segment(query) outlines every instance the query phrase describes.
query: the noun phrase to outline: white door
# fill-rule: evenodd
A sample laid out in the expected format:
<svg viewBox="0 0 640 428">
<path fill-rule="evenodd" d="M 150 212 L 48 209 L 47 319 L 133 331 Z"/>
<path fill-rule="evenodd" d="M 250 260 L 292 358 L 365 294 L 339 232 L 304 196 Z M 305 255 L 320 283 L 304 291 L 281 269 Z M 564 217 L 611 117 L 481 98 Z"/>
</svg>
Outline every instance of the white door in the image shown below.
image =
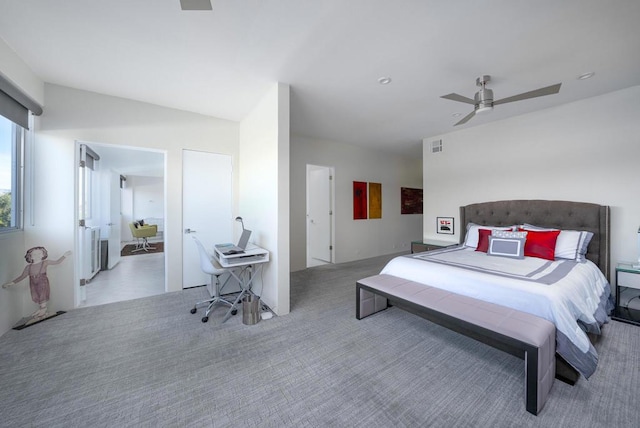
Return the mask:
<svg viewBox="0 0 640 428">
<path fill-rule="evenodd" d="M 230 155 L 217 154 L 183 149 L 183 289 L 210 283 L 210 276 L 202 272 L 200 265 L 198 251 L 192 236 L 196 236 L 210 253 L 215 243 L 231 242 L 233 234 L 232 201 L 232 159 Z"/>
<path fill-rule="evenodd" d="M 120 261 L 121 239 L 121 201 L 120 174 L 111 169 L 109 176 L 109 216 L 107 224 L 108 250 L 108 258 L 107 269 L 111 269 Z"/>
<path fill-rule="evenodd" d="M 308 243 L 307 247 L 308 257 L 308 266 L 312 266 L 321 263 L 331 263 L 332 245 L 332 169 L 328 167 L 322 167 L 307 165 L 307 231 Z"/>
</svg>

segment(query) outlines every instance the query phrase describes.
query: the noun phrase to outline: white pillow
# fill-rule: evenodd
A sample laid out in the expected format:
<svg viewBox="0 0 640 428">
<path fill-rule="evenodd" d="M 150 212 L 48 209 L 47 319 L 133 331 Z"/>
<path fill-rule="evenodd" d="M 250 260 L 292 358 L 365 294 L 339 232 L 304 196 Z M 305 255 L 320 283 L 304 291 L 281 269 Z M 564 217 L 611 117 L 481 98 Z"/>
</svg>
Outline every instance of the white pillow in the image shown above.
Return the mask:
<svg viewBox="0 0 640 428">
<path fill-rule="evenodd" d="M 580 262 L 584 261 L 588 246 L 593 236 L 593 232 L 581 231 L 563 231 L 559 235 L 556 244 L 556 258 L 562 258 L 573 259 Z"/>
<path fill-rule="evenodd" d="M 525 231 L 512 231 L 506 230 L 508 231 L 496 229 L 492 230 L 492 236 L 499 238 L 522 238 L 526 239 L 527 233 L 529 232 Z"/>
<path fill-rule="evenodd" d="M 584 261 L 588 246 L 593 236 L 592 232 L 585 231 L 561 230 L 556 242 L 555 253 L 555 258 L 568 259 L 580 262 Z M 526 230 L 539 231 L 546 231 L 557 230 L 559 229 L 547 228 L 543 228 L 527 224 L 525 224 L 521 227 Z"/>
<path fill-rule="evenodd" d="M 513 227 L 507 227 L 487 226 L 479 225 L 472 223 L 468 223 L 466 229 L 466 234 L 464 244 L 466 246 L 476 249 L 478 245 L 479 239 L 479 230 L 482 229 L 493 230 L 491 229 L 502 230 L 509 230 Z"/>
</svg>

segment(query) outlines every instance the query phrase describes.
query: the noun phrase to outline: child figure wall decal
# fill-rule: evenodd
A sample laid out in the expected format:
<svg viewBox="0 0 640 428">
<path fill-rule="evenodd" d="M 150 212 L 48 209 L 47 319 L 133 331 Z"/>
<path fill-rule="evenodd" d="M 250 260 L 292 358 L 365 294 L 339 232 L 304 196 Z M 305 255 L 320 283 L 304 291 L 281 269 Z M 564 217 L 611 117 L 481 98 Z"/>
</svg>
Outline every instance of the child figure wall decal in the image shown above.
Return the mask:
<svg viewBox="0 0 640 428">
<path fill-rule="evenodd" d="M 28 317 L 22 319 L 13 329 L 19 329 L 65 312 L 50 313 L 47 308 L 50 297 L 50 285 L 47 273 L 47 268 L 52 265 L 56 265 L 62 263 L 65 259 L 71 255 L 71 251 L 65 252 L 61 257 L 56 260 L 48 260 L 48 252 L 45 247 L 39 246 L 28 249 L 24 257 L 27 263 L 21 275 L 1 286 L 5 289 L 19 283 L 24 279 L 28 277 L 31 296 L 32 300 L 38 305 L 38 309 Z"/>
</svg>

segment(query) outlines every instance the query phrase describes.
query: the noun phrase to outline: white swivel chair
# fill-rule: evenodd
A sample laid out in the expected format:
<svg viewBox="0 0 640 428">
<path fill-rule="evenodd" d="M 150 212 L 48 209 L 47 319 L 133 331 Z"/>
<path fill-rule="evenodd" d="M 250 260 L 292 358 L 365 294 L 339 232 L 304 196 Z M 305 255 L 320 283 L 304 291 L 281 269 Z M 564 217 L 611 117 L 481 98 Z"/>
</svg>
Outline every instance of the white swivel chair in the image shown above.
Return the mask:
<svg viewBox="0 0 640 428">
<path fill-rule="evenodd" d="M 200 263 L 202 271 L 210 275 L 212 283 L 214 295 L 209 299 L 197 302 L 191 310 L 191 314 L 196 314 L 198 305 L 208 304 L 205 314 L 202 320 L 203 323 L 207 323 L 209 314 L 217 303 L 233 306 L 232 302 L 226 300 L 220 296 L 220 292 L 232 276 L 229 275 L 222 286 L 220 284 L 220 276 L 228 273 L 228 271 L 222 268 L 212 256 L 207 252 L 202 243 L 198 240 L 196 236 L 192 235 L 199 251 Z M 236 315 L 237 309 L 233 308 L 232 315 Z"/>
</svg>

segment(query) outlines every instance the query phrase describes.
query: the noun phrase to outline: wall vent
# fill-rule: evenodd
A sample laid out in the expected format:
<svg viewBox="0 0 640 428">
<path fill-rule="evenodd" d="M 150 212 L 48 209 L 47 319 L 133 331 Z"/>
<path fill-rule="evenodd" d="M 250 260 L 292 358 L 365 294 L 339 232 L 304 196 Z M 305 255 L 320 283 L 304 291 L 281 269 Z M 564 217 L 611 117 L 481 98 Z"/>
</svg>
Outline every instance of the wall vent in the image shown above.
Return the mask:
<svg viewBox="0 0 640 428">
<path fill-rule="evenodd" d="M 190 10 L 199 11 L 207 11 L 212 10 L 211 0 L 180 0 L 181 9 L 184 11 L 192 11 Z"/>
<path fill-rule="evenodd" d="M 438 153 L 442 152 L 443 149 L 442 144 L 442 139 L 434 141 L 431 144 L 431 149 L 432 153 Z"/>
</svg>

